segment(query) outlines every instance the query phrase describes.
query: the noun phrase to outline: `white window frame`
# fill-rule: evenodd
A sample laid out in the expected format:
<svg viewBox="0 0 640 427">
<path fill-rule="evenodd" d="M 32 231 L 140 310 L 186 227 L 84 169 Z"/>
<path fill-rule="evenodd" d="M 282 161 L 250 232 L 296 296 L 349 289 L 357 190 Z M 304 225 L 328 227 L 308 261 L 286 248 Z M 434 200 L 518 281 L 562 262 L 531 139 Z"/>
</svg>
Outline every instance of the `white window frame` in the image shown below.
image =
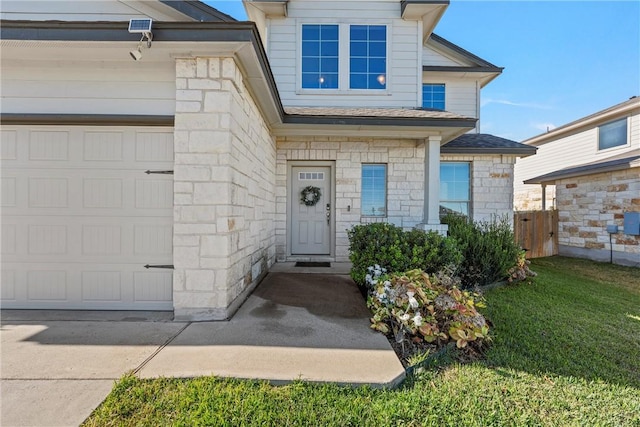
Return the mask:
<svg viewBox="0 0 640 427">
<path fill-rule="evenodd" d="M 630 147 L 630 134 L 631 130 L 629 117 L 623 117 L 603 123 L 597 126 L 596 131 L 596 152 L 599 153 L 626 148 Z M 601 127 L 618 122 L 623 122 L 621 121 L 625 121 L 626 125 L 626 142 L 622 144 L 606 148 L 600 149 L 600 131 Z"/>
<path fill-rule="evenodd" d="M 391 58 L 390 58 L 392 42 L 392 24 L 390 20 L 365 22 L 358 20 L 341 21 L 321 19 L 323 20 L 299 20 L 296 29 L 296 94 L 305 95 L 325 95 L 334 96 L 349 95 L 378 96 L 391 94 Z M 338 25 L 339 29 L 339 55 L 338 68 L 339 80 L 338 89 L 324 89 L 302 88 L 302 25 Z M 384 89 L 350 89 L 350 25 L 365 25 L 369 26 L 373 25 L 386 26 L 386 83 Z"/>
<path fill-rule="evenodd" d="M 360 212 L 361 218 L 387 218 L 389 214 L 388 210 L 389 196 L 388 188 L 389 184 L 389 167 L 387 163 L 362 163 L 360 170 Z M 385 172 L 385 176 L 384 195 L 385 199 L 384 208 L 384 215 L 369 215 L 365 214 L 362 204 L 363 196 L 362 198 L 363 190 L 362 174 L 366 166 L 384 166 Z"/>
<path fill-rule="evenodd" d="M 469 161 L 448 160 L 446 161 L 441 161 L 441 165 L 446 164 L 464 164 L 468 165 L 469 178 L 468 197 L 468 201 L 454 200 L 449 200 L 443 199 L 441 191 L 440 195 L 439 206 L 444 202 L 466 202 L 468 207 L 467 218 L 473 218 L 473 162 Z M 442 176 L 440 177 L 441 181 L 442 181 Z"/>
<path fill-rule="evenodd" d="M 441 110 L 437 109 L 440 111 L 446 111 L 447 107 L 447 83 L 443 82 L 425 82 L 423 81 L 421 86 L 420 89 L 421 97 L 420 104 L 422 108 L 426 108 L 424 106 L 424 86 L 427 85 L 440 85 L 444 86 L 444 93 L 445 97 L 444 102 L 444 108 Z M 429 107 L 427 108 L 431 108 L 433 107 Z"/>
</svg>

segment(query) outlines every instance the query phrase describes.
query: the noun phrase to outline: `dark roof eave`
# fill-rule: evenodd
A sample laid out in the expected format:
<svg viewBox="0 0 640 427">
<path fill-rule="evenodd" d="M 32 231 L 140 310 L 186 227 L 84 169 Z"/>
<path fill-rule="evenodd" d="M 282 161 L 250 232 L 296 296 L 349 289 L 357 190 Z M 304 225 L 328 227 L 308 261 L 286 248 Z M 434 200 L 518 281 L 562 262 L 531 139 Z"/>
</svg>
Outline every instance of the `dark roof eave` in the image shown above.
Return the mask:
<svg viewBox="0 0 640 427">
<path fill-rule="evenodd" d="M 431 33 L 430 39 L 446 47 L 476 63 L 483 67 L 496 68 L 501 68 L 477 56 L 457 45 L 453 43 L 434 33 Z"/>
<path fill-rule="evenodd" d="M 475 72 L 498 73 L 502 73 L 505 67 L 485 66 L 472 67 L 458 66 L 429 66 L 427 65 L 422 67 L 424 72 Z"/>
<path fill-rule="evenodd" d="M 510 147 L 506 148 L 493 148 L 481 147 L 477 148 L 455 147 L 448 147 L 446 144 L 441 147 L 441 153 L 446 154 L 480 154 L 491 155 L 504 154 L 525 157 L 536 154 L 536 149 L 533 150 L 525 148 L 514 148 Z"/>
<path fill-rule="evenodd" d="M 140 38 L 138 34 L 132 34 L 127 31 L 128 22 L 102 21 L 93 22 L 85 21 L 23 21 L 1 20 L 0 25 L 0 39 L 5 40 L 64 41 L 136 41 Z M 229 21 L 231 22 L 154 22 L 153 37 L 155 42 L 178 41 L 251 41 L 258 36 L 253 22 Z"/>
<path fill-rule="evenodd" d="M 634 156 L 629 158 L 589 165 L 584 165 L 553 172 L 523 181 L 524 184 L 553 184 L 558 180 L 577 177 L 594 174 L 625 170 L 632 167 L 631 163 L 639 159 L 640 159 L 640 156 Z"/>
<path fill-rule="evenodd" d="M 472 118 L 450 119 L 436 119 L 407 117 L 403 118 L 397 117 L 373 117 L 351 116 L 332 116 L 285 114 L 283 121 L 284 124 L 328 125 L 363 126 L 399 126 L 422 127 L 451 127 L 472 128 L 476 126 L 477 119 Z"/>
<path fill-rule="evenodd" d="M 188 0 L 160 0 L 160 2 L 197 21 L 202 22 L 236 22 L 236 19 L 200 1 Z"/>
</svg>

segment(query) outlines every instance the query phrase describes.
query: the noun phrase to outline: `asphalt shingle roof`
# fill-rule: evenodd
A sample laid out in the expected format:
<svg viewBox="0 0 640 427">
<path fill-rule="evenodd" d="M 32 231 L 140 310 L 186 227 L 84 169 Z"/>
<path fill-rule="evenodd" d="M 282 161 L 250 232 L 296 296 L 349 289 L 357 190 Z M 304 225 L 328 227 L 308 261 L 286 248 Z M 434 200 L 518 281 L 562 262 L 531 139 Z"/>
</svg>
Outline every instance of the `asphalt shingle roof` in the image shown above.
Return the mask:
<svg viewBox="0 0 640 427">
<path fill-rule="evenodd" d="M 519 143 L 515 141 L 488 134 L 478 134 L 468 133 L 458 137 L 444 145 L 441 149 L 441 153 L 458 154 L 466 153 L 471 154 L 512 154 L 526 156 L 536 154 L 536 148 Z"/>
</svg>

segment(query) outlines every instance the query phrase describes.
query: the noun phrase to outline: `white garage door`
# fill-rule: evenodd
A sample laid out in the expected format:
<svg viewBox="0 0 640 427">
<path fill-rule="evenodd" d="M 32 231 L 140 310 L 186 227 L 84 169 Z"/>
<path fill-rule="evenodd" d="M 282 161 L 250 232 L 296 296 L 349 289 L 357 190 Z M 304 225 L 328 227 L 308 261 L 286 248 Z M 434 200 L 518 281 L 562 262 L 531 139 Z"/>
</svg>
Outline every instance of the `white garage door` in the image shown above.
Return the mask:
<svg viewBox="0 0 640 427">
<path fill-rule="evenodd" d="M 173 170 L 173 133 L 171 128 L 4 126 L 1 134 L 2 182 L 2 268 L 1 300 L 2 308 L 54 309 L 172 310 L 172 269 L 145 269 L 144 265 L 172 265 L 172 236 L 173 176 L 169 174 L 145 174 L 146 170 Z"/>
</svg>

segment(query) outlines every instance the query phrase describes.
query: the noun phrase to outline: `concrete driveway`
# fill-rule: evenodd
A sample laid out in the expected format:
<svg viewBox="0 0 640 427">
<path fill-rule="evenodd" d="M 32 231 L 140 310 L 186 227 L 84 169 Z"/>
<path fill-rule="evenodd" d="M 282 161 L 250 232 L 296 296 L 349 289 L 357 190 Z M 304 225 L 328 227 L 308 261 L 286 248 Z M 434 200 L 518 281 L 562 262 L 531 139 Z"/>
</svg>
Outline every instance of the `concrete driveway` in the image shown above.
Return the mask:
<svg viewBox="0 0 640 427">
<path fill-rule="evenodd" d="M 1 408 L 0 425 L 5 426 L 58 426 L 78 425 L 100 404 L 120 377 L 130 371 L 143 378 L 164 377 L 190 377 L 206 375 L 269 380 L 277 384 L 301 378 L 311 381 L 350 384 L 369 384 L 375 387 L 394 387 L 404 378 L 404 370 L 385 338 L 369 328 L 369 314 L 356 286 L 347 276 L 331 274 L 299 274 L 273 272 L 269 274 L 231 320 L 226 322 L 183 323 L 170 321 L 171 313 L 2 311 L 0 372 L 1 380 Z"/>
</svg>

